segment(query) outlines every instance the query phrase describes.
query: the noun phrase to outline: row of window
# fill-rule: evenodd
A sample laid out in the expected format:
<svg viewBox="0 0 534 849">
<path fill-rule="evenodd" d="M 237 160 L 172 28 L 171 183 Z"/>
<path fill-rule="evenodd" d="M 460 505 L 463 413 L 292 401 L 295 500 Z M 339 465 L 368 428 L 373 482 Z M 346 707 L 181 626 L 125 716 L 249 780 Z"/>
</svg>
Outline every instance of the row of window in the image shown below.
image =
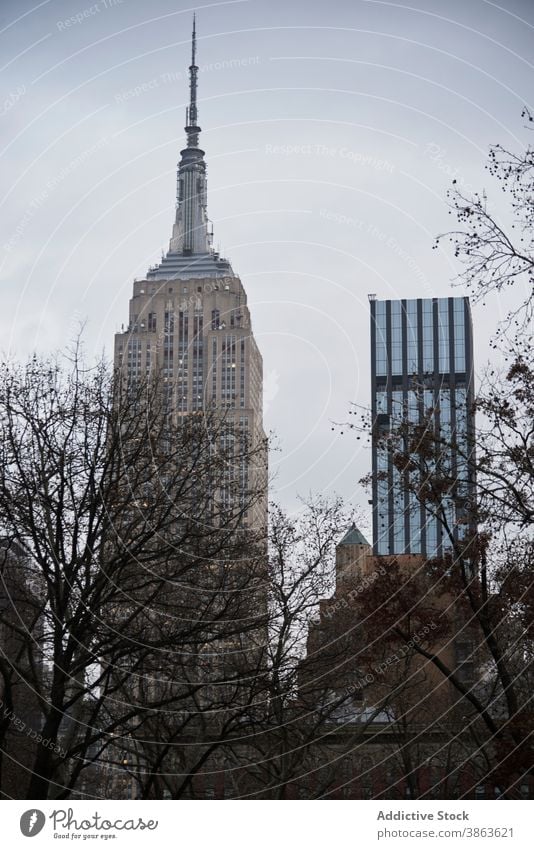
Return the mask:
<svg viewBox="0 0 534 849">
<path fill-rule="evenodd" d="M 406 486 L 401 473 L 393 464 L 386 447 L 379 441 L 375 449 L 375 458 L 377 473 L 377 500 L 376 509 L 378 554 L 409 553 L 425 553 L 429 556 L 436 556 L 441 546 L 448 544 L 448 529 L 453 533 L 463 517 L 463 498 L 467 496 L 469 488 L 468 473 L 468 460 L 466 456 L 459 456 L 457 450 L 444 450 L 434 462 L 439 463 L 441 471 L 455 481 L 453 493 L 449 497 L 446 493 L 441 500 L 443 516 L 439 519 L 426 512 L 421 506 L 417 497 L 417 471 L 411 471 L 411 487 Z M 435 395 L 431 388 L 422 392 L 395 390 L 390 393 L 388 410 L 388 393 L 383 388 L 377 391 L 375 397 L 377 420 L 380 432 L 387 431 L 404 418 L 416 422 L 430 414 L 438 420 L 441 434 L 449 443 L 453 435 L 467 454 L 466 432 L 467 422 L 467 395 L 465 387 L 458 387 L 454 390 L 442 389 Z"/>
<path fill-rule="evenodd" d="M 376 375 L 385 376 L 388 372 L 388 351 L 390 362 L 391 374 L 400 376 L 403 372 L 403 347 L 406 346 L 406 373 L 434 372 L 436 364 L 440 373 L 445 373 L 451 371 L 464 372 L 466 367 L 465 362 L 466 349 L 465 340 L 465 307 L 463 298 L 452 299 L 453 309 L 451 327 L 449 311 L 449 298 L 440 298 L 435 300 L 437 305 L 437 336 L 434 327 L 434 301 L 427 299 L 421 300 L 421 321 L 418 320 L 417 308 L 418 300 L 407 300 L 404 312 L 401 301 L 390 301 L 390 338 L 388 346 L 386 301 L 375 302 L 375 353 Z M 451 335 L 454 340 L 453 355 L 449 355 Z M 419 342 L 422 348 L 422 359 L 420 363 Z M 435 360 L 435 344 L 437 344 L 437 364 Z"/>
</svg>

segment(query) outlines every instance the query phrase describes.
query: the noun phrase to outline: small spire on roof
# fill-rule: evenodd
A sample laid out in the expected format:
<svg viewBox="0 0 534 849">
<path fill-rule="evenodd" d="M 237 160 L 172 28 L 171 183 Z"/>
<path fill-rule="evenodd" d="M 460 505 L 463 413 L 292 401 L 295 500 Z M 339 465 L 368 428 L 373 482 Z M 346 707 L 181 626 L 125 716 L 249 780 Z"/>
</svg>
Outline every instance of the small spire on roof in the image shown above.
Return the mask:
<svg viewBox="0 0 534 849">
<path fill-rule="evenodd" d="M 200 131 L 198 124 L 197 99 L 197 81 L 198 67 L 196 64 L 196 15 L 194 14 L 193 19 L 191 64 L 189 68 L 190 82 L 190 103 L 186 110 L 186 125 L 185 129 L 187 136 L 187 147 L 198 147 L 198 138 Z"/>
<path fill-rule="evenodd" d="M 338 545 L 363 545 L 368 546 L 369 544 L 361 532 L 357 527 L 355 523 L 352 524 Z"/>
</svg>

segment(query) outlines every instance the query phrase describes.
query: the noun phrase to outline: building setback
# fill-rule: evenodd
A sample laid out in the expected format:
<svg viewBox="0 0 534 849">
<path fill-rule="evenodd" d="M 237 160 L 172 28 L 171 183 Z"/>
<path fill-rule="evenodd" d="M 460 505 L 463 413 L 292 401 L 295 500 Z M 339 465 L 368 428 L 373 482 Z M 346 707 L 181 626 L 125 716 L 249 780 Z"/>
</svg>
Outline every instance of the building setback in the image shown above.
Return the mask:
<svg viewBox="0 0 534 849">
<path fill-rule="evenodd" d="M 432 413 L 436 431 L 445 441 L 455 440 L 458 449 L 449 451 L 448 463 L 457 480 L 454 496 L 446 504 L 447 517 L 455 537 L 459 536 L 462 519 L 462 507 L 474 496 L 474 481 L 471 464 L 474 429 L 473 398 L 473 341 L 470 305 L 467 297 L 383 300 L 370 296 L 371 326 L 371 378 L 373 430 L 372 457 L 373 550 L 375 554 L 422 554 L 430 557 L 441 555 L 448 543 L 441 524 L 405 485 L 403 474 L 395 466 L 382 438 L 402 419 L 418 423 Z"/>
</svg>

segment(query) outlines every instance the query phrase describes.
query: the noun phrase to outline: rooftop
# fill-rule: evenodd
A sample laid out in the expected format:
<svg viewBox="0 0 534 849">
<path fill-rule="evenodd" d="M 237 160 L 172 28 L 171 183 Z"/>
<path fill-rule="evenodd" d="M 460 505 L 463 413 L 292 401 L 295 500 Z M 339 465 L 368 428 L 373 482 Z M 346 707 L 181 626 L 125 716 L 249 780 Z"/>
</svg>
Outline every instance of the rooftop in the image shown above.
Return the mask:
<svg viewBox="0 0 534 849">
<path fill-rule="evenodd" d="M 369 544 L 363 535 L 354 523 L 349 529 L 339 544 L 340 545 L 363 545 L 367 546 Z"/>
</svg>

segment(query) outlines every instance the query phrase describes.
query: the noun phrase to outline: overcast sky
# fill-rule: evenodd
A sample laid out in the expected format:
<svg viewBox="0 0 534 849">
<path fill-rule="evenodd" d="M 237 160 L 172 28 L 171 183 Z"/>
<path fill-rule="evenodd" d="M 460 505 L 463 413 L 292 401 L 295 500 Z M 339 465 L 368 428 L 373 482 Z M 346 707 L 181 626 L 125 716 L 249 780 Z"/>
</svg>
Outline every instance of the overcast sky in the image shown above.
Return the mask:
<svg viewBox="0 0 534 849">
<path fill-rule="evenodd" d="M 297 493 L 336 492 L 367 509 L 367 497 L 357 483 L 370 465 L 370 451 L 354 438 L 331 432 L 331 420 L 345 420 L 351 402 L 369 403 L 369 292 L 380 298 L 463 294 L 450 288 L 458 268 L 449 250 L 432 250 L 433 236 L 451 225 L 444 196 L 453 176 L 467 189 L 487 188 L 499 214 L 501 199 L 484 168 L 490 142 L 521 149 L 529 140 L 520 116 L 534 89 L 534 3 L 524 0 L 412 0 L 411 5 L 394 0 L 237 0 L 193 6 L 182 0 L 100 0 L 94 4 L 80 0 L 0 0 L 2 59 L 0 111 L 2 171 L 0 260 L 2 348 L 21 356 L 62 346 L 85 319 L 88 352 L 111 351 L 114 332 L 127 320 L 132 283 L 167 249 L 174 215 L 176 165 L 182 145 L 192 11 L 197 10 L 201 145 L 207 154 L 209 211 L 218 244 L 244 282 L 264 363 L 266 428 L 276 430 L 281 450 L 271 458 L 278 498 L 293 507 Z M 477 371 L 489 356 L 488 339 L 511 302 L 493 297 L 487 308 L 474 308 Z"/>
</svg>

